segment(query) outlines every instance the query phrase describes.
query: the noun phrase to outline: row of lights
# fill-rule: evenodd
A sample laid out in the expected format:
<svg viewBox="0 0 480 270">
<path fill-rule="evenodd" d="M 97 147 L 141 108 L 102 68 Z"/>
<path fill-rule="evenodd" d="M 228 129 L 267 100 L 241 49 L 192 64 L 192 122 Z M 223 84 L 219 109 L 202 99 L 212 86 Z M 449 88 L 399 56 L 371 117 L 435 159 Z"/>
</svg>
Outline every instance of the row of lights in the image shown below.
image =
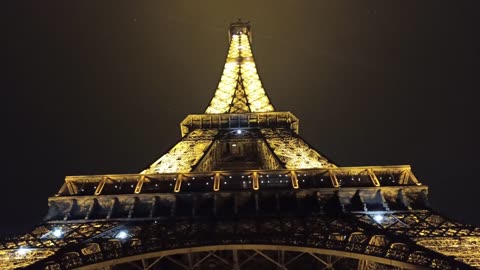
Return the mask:
<svg viewBox="0 0 480 270">
<path fill-rule="evenodd" d="M 388 178 L 388 179 L 393 181 L 391 182 L 395 182 L 395 181 L 390 175 Z M 238 129 L 237 134 L 241 134 L 242 132 L 243 131 L 239 130 Z M 353 176 L 352 175 L 351 179 L 353 182 L 355 180 Z M 121 189 L 121 187 L 119 187 L 116 185 L 113 187 Z M 285 177 L 289 177 L 288 173 L 283 176 Z M 302 174 L 298 174 L 296 175 L 301 178 Z M 362 178 L 358 177 L 357 181 L 361 181 L 361 179 Z M 380 175 L 379 180 L 383 180 L 382 175 L 381 177 Z M 192 176 L 192 180 L 194 180 L 197 178 L 193 177 Z M 241 177 L 242 179 L 246 176 L 242 175 Z M 263 178 L 263 174 L 258 177 Z M 129 187 L 133 188 L 134 186 L 133 184 Z M 282 177 L 281 173 L 277 176 Z M 321 179 L 322 183 L 324 180 L 322 177 Z M 158 187 L 158 184 L 155 184 L 155 187 Z M 251 176 L 249 175 L 246 177 L 250 178 Z M 270 175 L 266 175 L 266 177 L 270 177 Z M 213 180 L 213 176 L 209 178 Z M 92 188 L 96 189 L 96 185 Z M 84 191 L 83 187 L 80 191 Z M 230 179 L 232 179 L 232 176 L 229 176 Z M 307 176 L 307 174 L 303 174 L 304 175 L 303 176 Z M 173 179 L 176 180 L 176 178 Z M 340 181 L 342 181 L 341 178 Z M 169 185 L 172 186 L 172 184 Z M 207 184 L 208 186 L 208 183 Z"/>
<path fill-rule="evenodd" d="M 63 230 L 60 228 L 55 228 L 48 233 L 45 235 L 52 235 L 56 238 L 61 238 L 64 234 Z M 28 254 L 33 249 L 26 247 L 21 247 L 17 249 L 15 253 L 20 256 L 24 256 Z M 115 238 L 125 240 L 123 239 L 127 239 L 130 236 L 126 230 L 120 230 L 115 236 Z"/>
<path fill-rule="evenodd" d="M 116 190 L 117 188 L 119 189 L 123 188 L 120 186 L 119 188 L 116 184 L 114 187 Z M 135 186 L 132 184 L 129 186 L 132 188 Z M 96 188 L 95 186 L 94 188 Z"/>
<path fill-rule="evenodd" d="M 124 240 L 130 237 L 130 235 L 127 230 L 120 230 L 115 236 L 115 238 L 119 239 Z M 61 238 L 62 237 L 64 233 L 61 228 L 55 228 L 48 234 L 51 234 L 57 238 Z M 20 247 L 16 252 L 17 255 L 24 256 L 29 253 L 32 249 L 27 247 Z M 373 218 L 377 223 L 381 223 L 384 219 L 383 215 L 379 214 L 377 214 L 373 216 Z M 157 221 L 154 222 L 157 223 Z"/>
<path fill-rule="evenodd" d="M 115 185 L 114 188 L 117 189 L 122 189 L 121 185 L 120 187 L 117 185 Z M 94 185 L 93 190 L 96 190 L 97 188 L 97 186 L 95 186 Z M 86 190 L 83 188 L 81 188 L 81 191 L 83 192 Z M 129 186 L 132 188 L 135 186 L 133 184 Z"/>
<path fill-rule="evenodd" d="M 395 180 L 390 177 L 388 178 L 393 182 L 395 182 Z M 116 185 L 115 184 L 115 188 L 121 189 L 121 187 L 119 187 Z M 289 177 L 288 173 L 283 176 L 285 177 Z M 355 181 L 354 176 L 353 178 L 352 176 L 351 181 Z M 243 174 L 241 177 L 242 179 L 246 177 L 245 176 Z M 357 180 L 358 181 L 360 182 L 361 180 L 360 176 Z M 322 182 L 325 180 L 322 178 L 319 180 Z M 263 174 L 258 177 L 263 178 Z M 209 181 L 208 183 L 207 181 L 205 185 L 209 185 Z M 172 182 L 171 184 L 170 182 L 169 186 L 173 186 Z M 133 184 L 129 187 L 133 188 L 134 186 Z M 250 175 L 246 176 L 249 178 L 251 178 L 251 176 Z M 158 185 L 156 182 L 155 187 L 158 187 Z M 195 177 L 192 177 L 192 180 L 195 180 Z M 305 182 L 305 179 L 302 179 L 302 182 Z M 342 180 L 343 179 L 339 179 L 340 184 Z M 82 192 L 85 191 L 83 188 L 81 190 Z M 282 177 L 281 173 L 280 175 L 279 173 L 279 177 Z M 297 174 L 297 176 L 301 176 L 301 174 Z M 307 174 L 303 174 L 303 176 L 307 176 Z M 270 177 L 270 175 L 266 175 L 266 177 Z M 186 185 L 190 186 L 190 182 Z M 232 179 L 232 176 L 229 176 L 230 179 Z M 379 177 L 380 180 L 382 180 L 382 177 Z M 282 180 L 280 180 L 280 183 L 282 183 Z M 227 182 L 224 182 L 224 184 L 227 184 Z M 96 189 L 96 186 L 94 186 L 94 189 Z M 270 181 L 266 181 L 269 183 L 270 183 Z M 260 183 L 264 183 L 263 181 Z M 213 177 L 210 178 L 213 179 Z M 176 180 L 176 178 L 173 179 Z"/>
<path fill-rule="evenodd" d="M 46 233 L 43 237 L 49 236 L 52 235 L 56 238 L 62 238 L 62 237 L 64 234 L 63 230 L 61 228 L 55 227 L 57 228 L 53 228 L 50 232 Z M 17 249 L 15 253 L 20 256 L 24 256 L 28 254 L 33 249 L 26 247 L 21 247 Z"/>
</svg>

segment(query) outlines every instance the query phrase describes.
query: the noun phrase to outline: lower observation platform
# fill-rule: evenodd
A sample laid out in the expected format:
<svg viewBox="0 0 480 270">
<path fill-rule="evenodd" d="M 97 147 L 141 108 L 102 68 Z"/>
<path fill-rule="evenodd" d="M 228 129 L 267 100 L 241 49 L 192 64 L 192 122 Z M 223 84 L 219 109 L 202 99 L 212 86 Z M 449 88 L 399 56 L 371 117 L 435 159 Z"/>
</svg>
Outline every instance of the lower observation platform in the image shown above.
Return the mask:
<svg viewBox="0 0 480 270">
<path fill-rule="evenodd" d="M 409 166 L 374 166 L 369 167 L 339 167 L 327 169 L 221 171 L 173 174 L 147 174 L 68 176 L 65 183 L 56 195 L 49 198 L 49 210 L 44 223 L 36 227 L 30 234 L 0 242 L 0 253 L 10 260 L 1 263 L 8 266 L 30 266 L 26 269 L 102 269 L 140 260 L 145 270 L 160 261 L 164 267 L 170 261 L 186 265 L 182 258 L 195 258 L 205 253 L 223 256 L 229 260 L 228 254 L 246 254 L 267 260 L 285 268 L 286 263 L 272 258 L 278 254 L 296 262 L 287 269 L 298 269 L 332 257 L 338 269 L 348 269 L 365 264 L 364 269 L 371 269 L 370 265 L 384 265 L 388 270 L 397 267 L 408 269 L 473 269 L 480 266 L 476 244 L 480 238 L 480 228 L 459 223 L 441 216 L 428 206 L 428 187 L 419 183 Z M 306 261 L 294 261 L 302 256 Z"/>
<path fill-rule="evenodd" d="M 414 208 L 423 209 L 428 205 L 427 198 L 428 187 L 419 183 L 411 171 L 410 166 L 398 166 L 380 167 L 344 167 L 329 169 L 283 170 L 230 171 L 172 174 L 148 174 L 68 176 L 65 183 L 56 196 L 49 198 L 50 209 L 46 219 L 50 221 L 86 220 L 147 219 L 179 217 L 265 215 L 283 213 L 319 212 L 331 210 L 366 211 L 375 211 L 408 210 Z"/>
</svg>

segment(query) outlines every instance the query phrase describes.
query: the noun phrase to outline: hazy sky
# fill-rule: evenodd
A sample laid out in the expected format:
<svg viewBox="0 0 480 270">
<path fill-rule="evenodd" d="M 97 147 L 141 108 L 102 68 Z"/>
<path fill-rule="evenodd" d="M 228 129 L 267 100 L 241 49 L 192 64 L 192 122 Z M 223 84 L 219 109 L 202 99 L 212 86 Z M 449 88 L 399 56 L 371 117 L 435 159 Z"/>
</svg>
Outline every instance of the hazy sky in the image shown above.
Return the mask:
<svg viewBox="0 0 480 270">
<path fill-rule="evenodd" d="M 230 22 L 242 18 L 251 22 L 253 29 L 253 50 L 258 70 L 266 91 L 277 110 L 291 111 L 300 118 L 300 133 L 310 144 L 341 166 L 410 164 L 419 180 L 430 187 L 430 198 L 434 208 L 453 218 L 480 225 L 478 205 L 479 179 L 478 103 L 475 97 L 479 87 L 479 48 L 476 39 L 478 10 L 471 1 L 260 1 L 222 1 L 9 1 L 0 8 L 2 24 L 2 55 L 1 98 L 3 105 L 1 210 L 0 232 L 19 232 L 32 228 L 46 214 L 48 198 L 60 188 L 66 175 L 138 173 L 152 163 L 180 139 L 179 124 L 188 113 L 203 113 L 213 95 L 222 71 L 228 46 L 227 28 Z"/>
</svg>

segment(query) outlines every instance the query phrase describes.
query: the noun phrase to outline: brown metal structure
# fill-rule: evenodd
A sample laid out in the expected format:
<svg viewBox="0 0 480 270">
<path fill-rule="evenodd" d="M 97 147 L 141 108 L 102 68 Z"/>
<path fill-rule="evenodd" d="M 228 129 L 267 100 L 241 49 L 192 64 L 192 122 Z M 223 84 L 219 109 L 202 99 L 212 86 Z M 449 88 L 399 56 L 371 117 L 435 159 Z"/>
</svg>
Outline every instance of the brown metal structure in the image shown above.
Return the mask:
<svg viewBox="0 0 480 270">
<path fill-rule="evenodd" d="M 480 229 L 446 218 L 430 208 L 428 201 L 428 187 L 418 182 L 409 165 L 393 166 L 339 167 L 311 147 L 298 135 L 299 121 L 292 113 L 275 111 L 266 94 L 257 73 L 251 49 L 251 32 L 249 23 L 237 22 L 229 26 L 230 45 L 224 71 L 214 97 L 204 114 L 189 115 L 181 124 L 182 139 L 158 160 L 139 174 L 68 176 L 57 194 L 49 198 L 49 210 L 44 221 L 27 234 L 0 240 L 0 269 L 31 269 L 54 270 L 78 269 L 309 269 L 480 269 Z"/>
</svg>

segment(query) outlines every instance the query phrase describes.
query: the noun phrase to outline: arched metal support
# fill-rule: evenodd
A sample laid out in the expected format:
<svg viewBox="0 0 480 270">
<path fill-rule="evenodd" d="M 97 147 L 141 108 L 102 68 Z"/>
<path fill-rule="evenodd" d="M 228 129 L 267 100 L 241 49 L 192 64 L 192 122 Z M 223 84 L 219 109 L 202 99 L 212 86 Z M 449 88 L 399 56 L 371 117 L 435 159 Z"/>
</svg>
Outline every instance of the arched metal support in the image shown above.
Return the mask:
<svg viewBox="0 0 480 270">
<path fill-rule="evenodd" d="M 389 266 L 388 269 L 395 267 L 403 269 L 422 270 L 427 270 L 429 268 L 395 260 L 367 255 L 342 251 L 293 246 L 259 245 L 216 245 L 214 246 L 208 246 L 176 249 L 142 254 L 106 261 L 77 268 L 79 270 L 91 270 L 104 269 L 107 267 L 114 269 L 114 266 L 127 263 L 138 262 L 139 269 L 144 270 L 150 270 L 162 260 L 168 260 L 184 269 L 191 270 L 199 266 L 209 258 L 214 258 L 228 265 L 233 269 L 242 269 L 242 266 L 255 258 L 261 257 L 275 265 L 280 269 L 286 269 L 302 256 L 309 256 L 313 258 L 323 265 L 323 269 L 335 269 L 334 266 L 340 259 L 350 259 L 357 260 L 359 265 L 367 261 L 370 264 L 377 264 Z M 268 251 L 273 251 L 288 252 L 292 253 L 292 258 L 285 262 L 280 261 L 281 256 L 274 257 L 265 253 Z M 238 251 L 247 251 L 253 253 L 243 260 L 239 260 L 238 255 Z M 225 258 L 217 254 L 218 251 L 231 251 L 231 257 Z M 189 259 L 185 261 L 180 261 L 172 257 L 174 255 L 179 255 L 184 254 Z M 190 261 L 193 253 L 207 253 L 201 257 L 197 257 L 196 261 Z M 147 260 L 152 260 L 148 264 Z M 362 267 L 358 269 L 366 269 Z"/>
</svg>

